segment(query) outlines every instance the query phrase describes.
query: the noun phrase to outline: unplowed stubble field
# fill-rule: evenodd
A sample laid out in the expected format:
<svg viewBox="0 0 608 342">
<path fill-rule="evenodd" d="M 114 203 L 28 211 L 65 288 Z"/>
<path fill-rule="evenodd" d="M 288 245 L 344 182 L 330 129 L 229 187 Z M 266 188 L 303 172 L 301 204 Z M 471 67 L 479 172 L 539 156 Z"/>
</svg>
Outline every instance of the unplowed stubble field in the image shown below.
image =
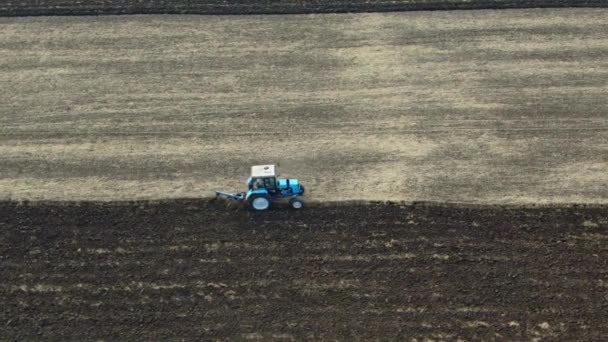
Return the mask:
<svg viewBox="0 0 608 342">
<path fill-rule="evenodd" d="M 608 58 L 608 9 L 540 9 L 524 10 L 270 16 L 132 16 L 28 18 L 0 18 L 0 198 L 27 199 L 101 200 L 202 197 L 217 189 L 242 190 L 251 165 L 278 162 L 286 176 L 302 179 L 312 200 L 419 200 L 490 203 L 608 203 Z"/>
</svg>

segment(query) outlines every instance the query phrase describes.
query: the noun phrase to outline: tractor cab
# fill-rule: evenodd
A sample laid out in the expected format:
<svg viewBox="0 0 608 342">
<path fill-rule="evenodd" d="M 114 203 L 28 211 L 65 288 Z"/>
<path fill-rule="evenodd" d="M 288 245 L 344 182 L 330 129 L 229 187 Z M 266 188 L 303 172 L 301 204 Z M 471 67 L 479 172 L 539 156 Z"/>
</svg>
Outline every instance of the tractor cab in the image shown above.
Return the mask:
<svg viewBox="0 0 608 342">
<path fill-rule="evenodd" d="M 260 165 L 258 166 L 253 166 L 252 169 L 251 176 L 247 182 L 249 190 L 266 190 L 271 194 L 275 194 L 277 190 L 277 182 L 275 170 L 275 165 Z"/>
</svg>

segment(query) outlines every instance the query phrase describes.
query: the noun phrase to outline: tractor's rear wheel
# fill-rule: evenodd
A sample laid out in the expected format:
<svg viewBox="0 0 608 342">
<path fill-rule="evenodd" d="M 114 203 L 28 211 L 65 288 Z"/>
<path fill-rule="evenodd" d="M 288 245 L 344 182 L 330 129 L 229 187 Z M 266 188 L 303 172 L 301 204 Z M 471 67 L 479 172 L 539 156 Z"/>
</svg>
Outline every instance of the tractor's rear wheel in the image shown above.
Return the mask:
<svg viewBox="0 0 608 342">
<path fill-rule="evenodd" d="M 270 206 L 270 198 L 266 196 L 260 195 L 256 196 L 254 196 L 250 197 L 249 201 L 249 205 L 251 209 L 258 211 L 260 211 L 267 210 Z"/>
<path fill-rule="evenodd" d="M 299 198 L 292 198 L 294 199 L 290 200 L 290 205 L 292 208 L 297 210 L 302 208 L 304 204 L 304 202 Z"/>
</svg>

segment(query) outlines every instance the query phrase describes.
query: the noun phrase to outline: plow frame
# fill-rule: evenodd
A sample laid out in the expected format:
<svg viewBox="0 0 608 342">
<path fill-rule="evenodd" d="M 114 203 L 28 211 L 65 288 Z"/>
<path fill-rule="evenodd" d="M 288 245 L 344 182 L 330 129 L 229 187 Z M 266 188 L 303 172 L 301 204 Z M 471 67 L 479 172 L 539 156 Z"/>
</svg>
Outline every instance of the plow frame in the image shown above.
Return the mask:
<svg viewBox="0 0 608 342">
<path fill-rule="evenodd" d="M 239 202 L 244 202 L 246 197 L 245 193 L 239 193 L 235 194 L 221 191 L 216 191 L 216 197 L 219 197 L 231 199 L 235 200 Z"/>
</svg>

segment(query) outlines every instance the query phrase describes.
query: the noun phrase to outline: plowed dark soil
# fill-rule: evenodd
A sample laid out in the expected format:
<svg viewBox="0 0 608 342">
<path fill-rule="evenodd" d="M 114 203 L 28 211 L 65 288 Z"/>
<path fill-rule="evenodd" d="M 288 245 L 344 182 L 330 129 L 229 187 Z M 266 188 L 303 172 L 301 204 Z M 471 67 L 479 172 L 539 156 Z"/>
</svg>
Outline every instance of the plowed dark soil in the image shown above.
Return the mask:
<svg viewBox="0 0 608 342">
<path fill-rule="evenodd" d="M 75 0 L 28 0 L 10 1 L 0 4 L 0 16 L 47 15 L 88 15 L 111 14 L 162 14 L 166 13 L 189 14 L 281 14 L 304 13 L 353 12 L 384 11 L 436 10 L 513 8 L 546 7 L 604 7 L 608 6 L 605 0 L 396 0 L 392 1 L 378 0 L 335 0 L 331 1 L 309 0 L 288 1 L 278 0 L 176 0 L 169 1 L 159 0 L 89 0 L 85 1 Z"/>
<path fill-rule="evenodd" d="M 443 340 L 469 339 L 548 340 L 606 340 L 608 336 L 608 216 L 606 208 L 468 208 L 430 205 L 408 206 L 377 204 L 310 208 L 297 212 L 279 209 L 261 214 L 223 206 L 221 202 L 176 201 L 164 203 L 18 205 L 14 203 L 0 204 L 0 339 L 15 340 L 48 339 L 164 340 L 171 338 L 193 340 L 221 338 L 277 340 L 324 339 L 352 340 L 377 338 L 397 340 L 408 338 Z"/>
</svg>

